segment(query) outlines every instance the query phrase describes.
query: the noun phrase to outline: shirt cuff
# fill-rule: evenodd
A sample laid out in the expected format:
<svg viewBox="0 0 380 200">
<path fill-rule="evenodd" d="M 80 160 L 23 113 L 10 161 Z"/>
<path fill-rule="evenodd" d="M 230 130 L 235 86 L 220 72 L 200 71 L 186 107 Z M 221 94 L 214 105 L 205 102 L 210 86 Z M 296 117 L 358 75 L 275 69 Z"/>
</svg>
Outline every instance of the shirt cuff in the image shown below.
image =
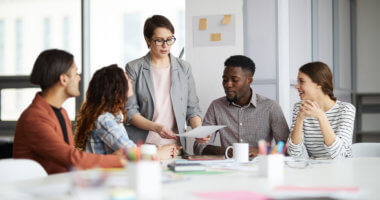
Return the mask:
<svg viewBox="0 0 380 200">
<path fill-rule="evenodd" d="M 329 153 L 330 151 L 330 155 L 333 155 L 335 152 L 339 147 L 341 142 L 340 141 L 337 136 L 335 140 L 330 146 L 327 146 L 324 142 L 324 146 Z"/>
<path fill-rule="evenodd" d="M 303 145 L 303 141 L 302 141 L 298 144 L 297 145 L 292 142 L 291 137 L 290 139 L 289 137 L 288 142 L 290 145 L 291 146 L 295 148 L 299 148 Z"/>
</svg>

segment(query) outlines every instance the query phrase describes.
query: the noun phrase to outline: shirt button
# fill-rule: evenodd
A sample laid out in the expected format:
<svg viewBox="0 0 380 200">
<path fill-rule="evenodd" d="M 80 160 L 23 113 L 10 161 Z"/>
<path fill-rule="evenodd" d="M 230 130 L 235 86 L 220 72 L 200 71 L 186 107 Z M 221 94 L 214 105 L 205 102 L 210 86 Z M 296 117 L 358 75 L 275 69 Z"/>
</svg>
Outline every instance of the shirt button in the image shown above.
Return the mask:
<svg viewBox="0 0 380 200">
<path fill-rule="evenodd" d="M 148 99 L 144 98 L 144 102 L 147 102 L 147 100 Z"/>
<path fill-rule="evenodd" d="M 242 123 L 239 123 L 240 126 L 242 126 Z"/>
<path fill-rule="evenodd" d="M 184 115 L 182 116 L 185 116 L 185 112 L 181 113 Z"/>
</svg>

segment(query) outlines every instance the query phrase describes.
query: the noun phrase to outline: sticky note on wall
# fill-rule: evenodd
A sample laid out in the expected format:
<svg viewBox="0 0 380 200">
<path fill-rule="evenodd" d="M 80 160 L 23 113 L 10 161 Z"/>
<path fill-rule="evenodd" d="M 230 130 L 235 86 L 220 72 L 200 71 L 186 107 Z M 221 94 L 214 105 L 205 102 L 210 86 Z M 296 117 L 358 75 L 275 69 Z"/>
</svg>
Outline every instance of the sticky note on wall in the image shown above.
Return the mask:
<svg viewBox="0 0 380 200">
<path fill-rule="evenodd" d="M 221 33 L 213 33 L 211 34 L 210 35 L 210 40 L 211 42 L 220 41 L 221 39 Z"/>
<path fill-rule="evenodd" d="M 200 18 L 199 21 L 199 30 L 206 30 L 207 28 L 207 18 Z"/>
<path fill-rule="evenodd" d="M 222 23 L 223 24 L 225 25 L 230 23 L 231 21 L 231 15 L 224 15 Z"/>
</svg>

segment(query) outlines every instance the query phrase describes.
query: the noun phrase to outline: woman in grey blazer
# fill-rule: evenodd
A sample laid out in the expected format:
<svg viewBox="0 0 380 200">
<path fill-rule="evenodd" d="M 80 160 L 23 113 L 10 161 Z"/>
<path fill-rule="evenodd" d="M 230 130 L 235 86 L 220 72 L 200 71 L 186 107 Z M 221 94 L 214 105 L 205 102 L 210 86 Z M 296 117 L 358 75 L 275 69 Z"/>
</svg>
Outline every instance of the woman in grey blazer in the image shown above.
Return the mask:
<svg viewBox="0 0 380 200">
<path fill-rule="evenodd" d="M 175 41 L 174 32 L 174 28 L 170 22 L 166 17 L 159 15 L 154 15 L 146 20 L 144 27 L 144 36 L 150 52 L 140 58 L 127 63 L 126 67 L 126 71 L 131 80 L 134 91 L 134 96 L 130 97 L 126 105 L 127 113 L 127 121 L 126 128 L 129 135 L 132 140 L 161 145 L 171 143 L 175 143 L 179 144 L 175 134 L 184 132 L 187 120 L 193 129 L 201 125 L 199 101 L 196 94 L 195 85 L 190 66 L 187 62 L 173 56 L 170 52 L 171 46 Z M 186 149 L 186 141 L 184 137 L 181 137 L 179 143 Z"/>
</svg>

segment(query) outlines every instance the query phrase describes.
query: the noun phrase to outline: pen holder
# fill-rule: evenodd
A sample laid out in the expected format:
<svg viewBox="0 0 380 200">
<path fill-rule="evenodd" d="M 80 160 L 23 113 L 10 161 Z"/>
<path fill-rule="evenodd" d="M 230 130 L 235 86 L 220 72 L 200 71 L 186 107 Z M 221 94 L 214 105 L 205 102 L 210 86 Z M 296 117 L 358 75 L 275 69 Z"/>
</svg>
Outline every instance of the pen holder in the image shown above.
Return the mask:
<svg viewBox="0 0 380 200">
<path fill-rule="evenodd" d="M 137 162 L 133 162 L 127 163 L 128 183 L 129 187 L 135 191 L 137 195 L 138 199 L 161 199 L 162 181 L 162 171 L 161 167 L 160 162 L 156 161 L 141 161 Z"/>
<path fill-rule="evenodd" d="M 261 156 L 259 159 L 259 168 L 260 176 L 262 176 L 268 178 L 270 184 L 280 184 L 283 182 L 284 176 L 284 155 L 282 154 L 271 154 L 269 155 Z"/>
</svg>

